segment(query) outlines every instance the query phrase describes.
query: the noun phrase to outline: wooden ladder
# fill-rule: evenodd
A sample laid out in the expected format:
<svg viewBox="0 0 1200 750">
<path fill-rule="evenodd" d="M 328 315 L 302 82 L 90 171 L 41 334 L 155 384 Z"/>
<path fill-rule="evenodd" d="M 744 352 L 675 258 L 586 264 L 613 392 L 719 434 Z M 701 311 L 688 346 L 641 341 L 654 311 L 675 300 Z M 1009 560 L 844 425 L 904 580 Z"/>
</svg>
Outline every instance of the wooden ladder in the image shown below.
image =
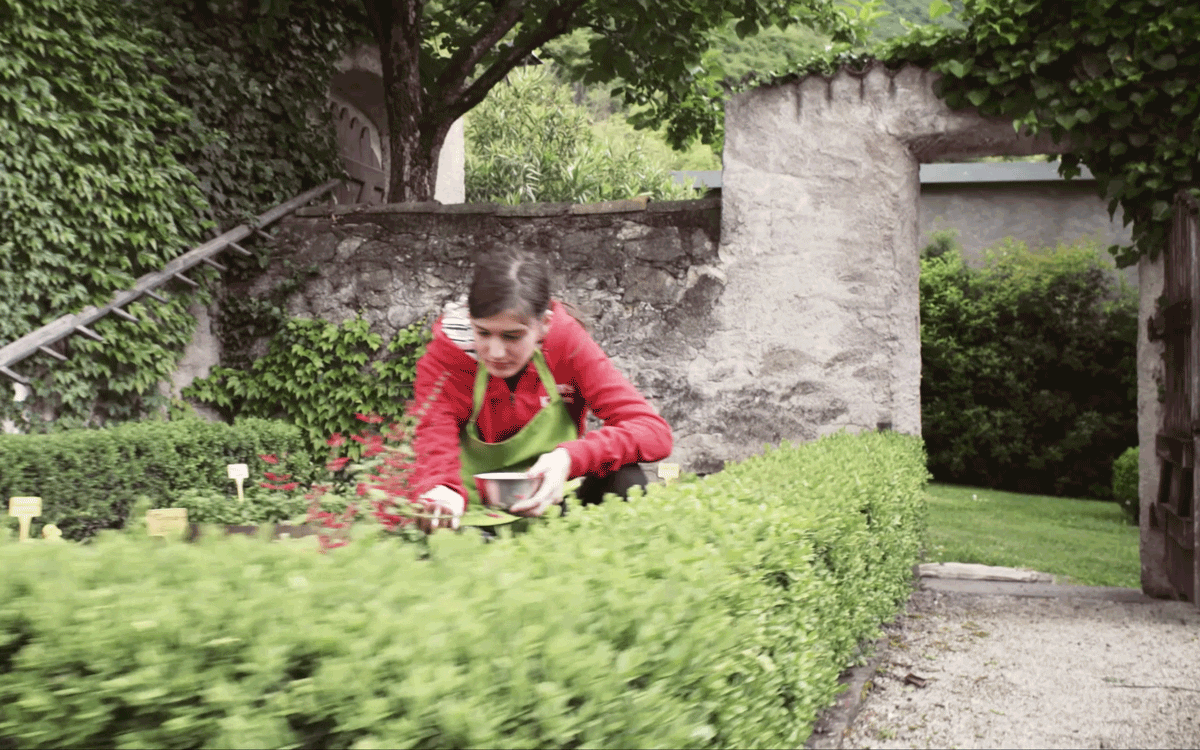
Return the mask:
<svg viewBox="0 0 1200 750">
<path fill-rule="evenodd" d="M 136 322 L 136 318 L 122 308 L 144 296 L 163 303 L 167 300 L 154 290 L 173 280 L 197 287 L 199 283 L 183 274 L 201 263 L 222 271 L 227 269 L 213 258 L 227 249 L 245 256 L 253 254 L 237 243 L 252 235 L 273 239 L 265 230 L 267 226 L 335 189 L 342 181 L 337 178 L 303 193 L 261 214 L 250 224 L 242 224 L 192 249 L 171 261 L 162 270 L 141 276 L 131 289 L 118 292 L 105 304 L 99 307 L 89 306 L 76 313 L 65 315 L 0 348 L 0 373 L 18 383 L 29 385 L 31 381 L 12 369 L 13 365 L 39 352 L 61 362 L 68 358 L 49 346 L 75 333 L 103 342 L 104 338 L 87 326 L 108 314 Z"/>
</svg>

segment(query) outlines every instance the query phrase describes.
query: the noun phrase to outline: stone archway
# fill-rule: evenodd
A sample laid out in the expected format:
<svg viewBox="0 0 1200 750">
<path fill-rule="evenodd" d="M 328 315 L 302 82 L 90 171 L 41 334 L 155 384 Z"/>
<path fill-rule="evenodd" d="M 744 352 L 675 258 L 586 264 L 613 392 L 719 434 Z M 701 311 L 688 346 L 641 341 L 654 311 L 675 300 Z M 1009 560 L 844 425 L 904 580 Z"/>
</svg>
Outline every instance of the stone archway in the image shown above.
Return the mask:
<svg viewBox="0 0 1200 750">
<path fill-rule="evenodd" d="M 727 105 L 722 200 L 721 272 L 726 283 L 714 315 L 719 326 L 688 370 L 689 385 L 738 426 L 733 439 L 730 432 L 686 435 L 680 442 L 682 452 L 740 457 L 772 438 L 806 440 L 844 428 L 852 430 L 887 428 L 920 435 L 919 239 L 918 228 L 919 166 L 921 162 L 976 156 L 1050 153 L 1061 150 L 1045 138 L 1033 139 L 1015 134 L 1011 121 L 986 118 L 972 111 L 952 112 L 931 89 L 936 75 L 911 65 L 894 72 L 876 63 L 861 71 L 844 69 L 830 77 L 814 75 L 737 94 Z M 786 425 L 780 435 L 769 435 L 765 425 Z"/>
<path fill-rule="evenodd" d="M 908 434 L 920 434 L 919 242 L 917 216 L 920 163 L 946 159 L 1062 152 L 1050 139 L 1019 137 L 1010 121 L 984 117 L 973 111 L 951 111 L 932 90 L 937 75 L 911 65 L 894 72 L 876 63 L 861 71 L 844 69 L 829 77 L 813 75 L 740 93 L 727 105 L 720 258 L 725 287 L 713 317 L 720 325 L 687 372 L 691 386 L 727 407 L 748 406 L 749 419 L 791 426 L 781 437 L 806 439 L 843 428 L 858 430 L 887 426 Z M 1141 298 L 1138 368 L 1143 591 L 1156 596 L 1169 595 L 1160 533 L 1147 529 L 1147 506 L 1155 500 L 1159 472 L 1153 438 L 1163 419 L 1155 384 L 1162 371 L 1162 346 L 1147 340 L 1146 327 L 1163 287 L 1162 259 L 1139 263 Z M 735 457 L 749 452 L 744 436 L 730 442 L 723 434 L 685 437 L 684 451 L 720 451 Z"/>
<path fill-rule="evenodd" d="M 329 94 L 330 105 L 338 135 L 339 149 L 351 182 L 338 193 L 339 202 L 387 203 L 386 182 L 390 161 L 386 131 L 387 118 L 378 48 L 364 44 L 345 56 L 338 65 L 338 72 L 331 78 Z M 464 202 L 464 127 L 461 119 L 451 127 L 441 153 L 434 199 L 446 204 Z"/>
</svg>

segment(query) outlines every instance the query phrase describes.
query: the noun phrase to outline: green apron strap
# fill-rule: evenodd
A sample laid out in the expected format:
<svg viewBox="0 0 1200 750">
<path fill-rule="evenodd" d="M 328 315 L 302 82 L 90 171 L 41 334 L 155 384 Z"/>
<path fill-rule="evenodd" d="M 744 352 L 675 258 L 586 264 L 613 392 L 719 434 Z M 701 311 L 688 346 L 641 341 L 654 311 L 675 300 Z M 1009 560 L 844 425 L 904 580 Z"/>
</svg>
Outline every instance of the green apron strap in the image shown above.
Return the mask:
<svg viewBox="0 0 1200 750">
<path fill-rule="evenodd" d="M 496 471 L 518 471 L 526 469 L 540 456 L 555 449 L 559 444 L 578 439 L 579 430 L 559 392 L 543 353 L 536 349 L 531 359 L 547 394 L 547 403 L 516 434 L 498 443 L 487 443 L 482 440 L 476 422 L 483 406 L 490 377 L 484 365 L 480 363 L 473 390 L 473 405 L 470 418 L 460 431 L 460 456 L 462 481 L 470 500 L 478 503 L 479 499 L 473 478 L 474 474 Z"/>
</svg>

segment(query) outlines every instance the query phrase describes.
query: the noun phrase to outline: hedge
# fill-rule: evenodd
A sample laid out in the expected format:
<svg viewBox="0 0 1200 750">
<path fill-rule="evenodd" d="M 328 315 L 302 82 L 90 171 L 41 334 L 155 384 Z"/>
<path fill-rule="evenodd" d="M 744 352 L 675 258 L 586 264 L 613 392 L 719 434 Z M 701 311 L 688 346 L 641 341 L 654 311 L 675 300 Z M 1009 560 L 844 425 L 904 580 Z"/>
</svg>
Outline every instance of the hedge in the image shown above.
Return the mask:
<svg viewBox="0 0 1200 750">
<path fill-rule="evenodd" d="M 1111 499 L 1111 464 L 1126 447 L 1137 442 L 1136 356 L 1138 299 L 1135 292 L 1117 276 L 1097 247 L 1090 243 L 1035 250 L 1011 239 L 986 252 L 982 268 L 969 267 L 953 241 L 943 235 L 927 248 L 921 261 L 920 306 L 922 352 L 921 413 L 931 472 L 938 482 L 974 485 L 1022 493 Z"/>
<path fill-rule="evenodd" d="M 804 744 L 816 716 L 838 694 L 838 675 L 908 595 L 923 535 L 925 467 L 920 439 L 885 433 L 837 434 L 800 447 L 784 446 L 710 476 L 650 487 L 648 494 L 538 522 L 526 533 L 483 544 L 474 530 L 430 536 L 425 559 L 396 539 L 371 535 L 321 556 L 298 541 L 275 544 L 236 536 L 173 544 L 109 532 L 85 546 L 40 541 L 0 546 L 0 734 L 18 748 L 69 747 L 794 747 Z"/>
<path fill-rule="evenodd" d="M 1125 513 L 1125 517 L 1131 524 L 1136 525 L 1140 523 L 1139 468 L 1139 449 L 1136 445 L 1127 449 L 1114 461 L 1112 469 L 1112 489 L 1114 501 L 1120 504 Z"/>
<path fill-rule="evenodd" d="M 78 540 L 90 537 L 102 529 L 121 529 L 139 496 L 152 507 L 175 507 L 183 489 L 195 489 L 224 494 L 236 494 L 236 486 L 227 476 L 228 463 L 249 463 L 252 473 L 245 490 L 251 494 L 259 491 L 256 479 L 261 479 L 259 455 L 284 456 L 284 463 L 273 468 L 302 477 L 312 475 L 306 439 L 296 427 L 275 420 L 247 419 L 233 425 L 186 418 L 178 421 L 126 423 L 111 428 L 28 435 L 0 434 L 0 497 L 39 496 L 43 498 L 43 515 L 35 519 L 34 532 L 44 523 L 55 523 L 67 539 Z"/>
</svg>

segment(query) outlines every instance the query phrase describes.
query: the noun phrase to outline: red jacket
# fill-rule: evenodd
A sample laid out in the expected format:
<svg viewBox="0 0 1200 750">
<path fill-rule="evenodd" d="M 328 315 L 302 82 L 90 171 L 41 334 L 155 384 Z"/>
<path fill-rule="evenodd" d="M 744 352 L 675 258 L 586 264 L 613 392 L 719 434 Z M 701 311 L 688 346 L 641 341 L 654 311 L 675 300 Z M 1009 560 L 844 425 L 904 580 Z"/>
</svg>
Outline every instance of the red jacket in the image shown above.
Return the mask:
<svg viewBox="0 0 1200 750">
<path fill-rule="evenodd" d="M 674 439 L 667 423 L 614 365 L 577 320 L 557 300 L 551 304 L 553 315 L 542 348 L 549 369 L 582 437 L 560 444 L 571 456 L 570 477 L 607 474 L 628 463 L 658 461 L 670 455 Z M 466 497 L 460 474 L 459 433 L 471 413 L 473 389 L 478 363 L 443 332 L 440 319 L 434 324 L 433 338 L 418 363 L 414 400 L 418 409 L 426 405 L 416 430 L 416 480 L 419 493 L 439 484 L 452 488 Z M 483 441 L 498 442 L 511 437 L 541 409 L 545 392 L 535 367 L 527 366 L 512 393 L 503 379 L 490 377 L 477 425 Z M 593 412 L 605 426 L 585 434 L 587 411 Z M 435 399 L 429 399 L 436 383 L 444 379 Z"/>
</svg>

